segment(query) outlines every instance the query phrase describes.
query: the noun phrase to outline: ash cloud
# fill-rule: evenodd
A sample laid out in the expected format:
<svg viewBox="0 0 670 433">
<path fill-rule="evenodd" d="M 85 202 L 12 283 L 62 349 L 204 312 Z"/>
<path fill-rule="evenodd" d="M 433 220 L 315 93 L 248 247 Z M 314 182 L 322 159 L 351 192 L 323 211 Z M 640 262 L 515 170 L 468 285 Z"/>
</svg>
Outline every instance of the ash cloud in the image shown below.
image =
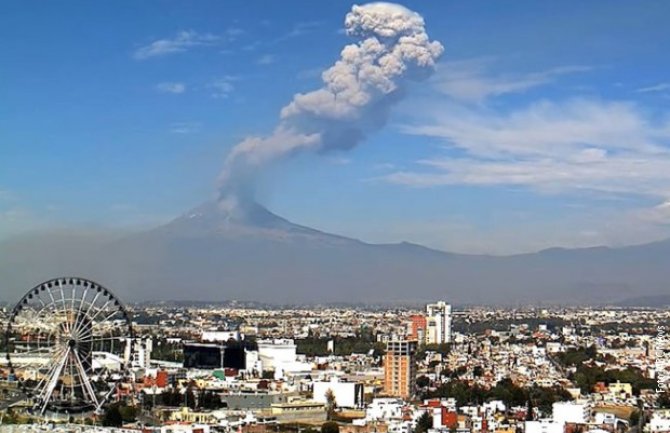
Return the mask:
<svg viewBox="0 0 670 433">
<path fill-rule="evenodd" d="M 423 18 L 419 14 L 400 5 L 389 3 L 372 3 L 360 6 L 355 5 L 345 18 L 346 33 L 358 41 L 343 47 L 339 61 L 322 73 L 323 87 L 308 93 L 296 94 L 291 102 L 281 109 L 279 122 L 270 136 L 248 136 L 233 148 L 227 157 L 220 179 L 220 202 L 222 207 L 233 208 L 252 196 L 255 174 L 267 163 L 302 152 L 324 153 L 336 150 L 346 150 L 356 147 L 371 133 L 386 125 L 390 108 L 402 98 L 406 82 L 425 79 L 432 73 L 435 63 L 444 50 L 441 44 L 431 40 L 426 32 Z"/>
</svg>

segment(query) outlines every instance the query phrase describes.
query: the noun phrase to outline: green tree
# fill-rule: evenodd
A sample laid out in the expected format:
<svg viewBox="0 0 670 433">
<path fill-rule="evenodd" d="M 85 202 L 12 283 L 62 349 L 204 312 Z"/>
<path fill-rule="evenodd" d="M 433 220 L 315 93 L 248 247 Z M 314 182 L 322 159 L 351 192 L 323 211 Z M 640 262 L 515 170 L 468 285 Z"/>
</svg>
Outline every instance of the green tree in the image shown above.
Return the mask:
<svg viewBox="0 0 670 433">
<path fill-rule="evenodd" d="M 137 406 L 133 406 L 123 405 L 118 407 L 121 414 L 123 422 L 134 422 L 136 419 L 138 412 Z"/>
<path fill-rule="evenodd" d="M 325 394 L 327 414 L 327 417 L 328 421 L 332 420 L 334 412 L 337 406 L 336 399 L 334 393 L 331 388 L 328 388 L 328 389 Z"/>
<path fill-rule="evenodd" d="M 630 416 L 630 423 L 631 427 L 636 426 L 637 426 L 640 420 L 640 411 L 638 410 L 636 410 L 632 412 Z"/>
<path fill-rule="evenodd" d="M 527 402 L 526 411 L 526 421 L 533 421 L 534 419 L 534 411 L 533 404 L 531 398 L 529 398 Z"/>
<path fill-rule="evenodd" d="M 417 420 L 417 424 L 415 429 L 415 433 L 425 433 L 432 428 L 433 424 L 433 420 L 428 412 L 424 412 Z"/>
<path fill-rule="evenodd" d="M 430 380 L 427 376 L 423 375 L 419 377 L 418 377 L 416 381 L 418 387 L 421 388 L 425 388 L 429 386 L 430 384 Z"/>
<path fill-rule="evenodd" d="M 2 421 L 6 424 L 16 424 L 18 421 L 18 417 L 17 415 L 12 408 L 8 408 L 4 414 L 4 420 Z M 1 413 L 0 416 L 0 420 L 1 418 L 2 420 L 3 416 Z"/>
<path fill-rule="evenodd" d="M 108 427 L 121 427 L 123 424 L 123 418 L 118 404 L 114 404 L 109 406 L 105 412 L 102 421 L 102 425 Z"/>
<path fill-rule="evenodd" d="M 670 408 L 670 396 L 667 392 L 663 392 L 659 394 L 658 395 L 657 401 L 656 403 L 659 408 Z"/>
</svg>

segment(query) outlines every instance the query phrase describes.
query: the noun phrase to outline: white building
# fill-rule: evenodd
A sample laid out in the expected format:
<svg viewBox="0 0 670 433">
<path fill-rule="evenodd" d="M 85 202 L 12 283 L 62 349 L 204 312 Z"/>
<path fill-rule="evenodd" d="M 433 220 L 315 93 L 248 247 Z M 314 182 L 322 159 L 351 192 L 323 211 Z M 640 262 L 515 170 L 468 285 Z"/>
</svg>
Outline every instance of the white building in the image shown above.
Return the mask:
<svg viewBox="0 0 670 433">
<path fill-rule="evenodd" d="M 326 395 L 329 390 L 334 394 L 336 407 L 353 408 L 357 408 L 362 407 L 364 403 L 363 399 L 364 391 L 363 385 L 355 382 L 340 382 L 336 377 L 329 381 L 317 381 L 313 382 L 313 394 L 312 399 L 317 402 L 328 404 Z"/>
<path fill-rule="evenodd" d="M 366 421 L 384 421 L 388 422 L 392 420 L 397 420 L 402 419 L 403 411 L 405 404 L 404 400 L 399 398 L 374 398 L 372 402 L 368 406 L 366 410 Z"/>
<path fill-rule="evenodd" d="M 262 364 L 259 358 L 259 352 L 254 350 L 255 351 L 250 351 L 245 349 L 245 364 L 246 368 L 245 371 L 249 374 L 253 374 L 255 373 L 259 375 L 263 372 Z"/>
<path fill-rule="evenodd" d="M 485 414 L 494 414 L 500 412 L 505 412 L 506 410 L 506 406 L 502 400 L 493 400 L 483 404 L 482 407 L 484 411 Z"/>
<path fill-rule="evenodd" d="M 555 422 L 551 420 L 541 420 L 539 421 L 526 421 L 524 424 L 524 433 L 564 433 L 564 424 Z"/>
<path fill-rule="evenodd" d="M 428 304 L 426 307 L 426 342 L 429 344 L 438 344 L 451 342 L 452 326 L 452 310 L 451 305 L 443 301 L 432 304 Z"/>
<path fill-rule="evenodd" d="M 236 341 L 240 341 L 240 335 L 239 331 L 203 331 L 201 335 L 201 342 L 226 342 L 232 339 Z"/>
<path fill-rule="evenodd" d="M 595 412 L 595 424 L 608 425 L 615 429 L 620 425 L 623 424 L 627 426 L 630 425 L 628 421 L 618 418 L 615 414 L 604 412 Z"/>
<path fill-rule="evenodd" d="M 258 349 L 259 359 L 262 365 L 264 371 L 276 370 L 287 364 L 295 363 L 297 359 L 296 351 L 297 347 L 292 339 L 275 339 L 271 340 L 258 340 Z"/>
<path fill-rule="evenodd" d="M 670 432 L 670 410 L 655 410 L 648 422 L 645 426 L 645 431 L 653 433 L 659 433 Z"/>
<path fill-rule="evenodd" d="M 298 360 L 296 352 L 297 347 L 292 339 L 276 339 L 272 340 L 258 340 L 258 356 L 263 371 L 274 371 L 274 375 L 275 379 L 281 379 L 288 375 L 297 376 L 307 376 L 312 371 L 312 365 Z"/>
<path fill-rule="evenodd" d="M 134 367 L 145 368 L 149 368 L 150 364 L 153 340 L 149 337 L 142 338 L 126 339 L 124 350 L 124 361 Z"/>
<path fill-rule="evenodd" d="M 552 404 L 553 421 L 562 425 L 566 423 L 571 423 L 584 424 L 590 421 L 591 406 L 587 403 L 563 402 L 556 402 Z"/>
</svg>

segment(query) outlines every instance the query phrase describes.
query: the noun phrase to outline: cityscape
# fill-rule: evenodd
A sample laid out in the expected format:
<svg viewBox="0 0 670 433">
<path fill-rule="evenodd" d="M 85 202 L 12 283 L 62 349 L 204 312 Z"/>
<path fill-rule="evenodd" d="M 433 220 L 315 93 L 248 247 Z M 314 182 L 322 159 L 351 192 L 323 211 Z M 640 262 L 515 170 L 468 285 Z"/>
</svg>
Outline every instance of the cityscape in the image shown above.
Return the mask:
<svg viewBox="0 0 670 433">
<path fill-rule="evenodd" d="M 670 64 L 668 60 L 670 3 L 665 0 L 519 1 L 405 0 L 401 3 L 336 0 L 168 1 L 0 1 L 0 106 L 0 433 L 670 433 Z"/>
<path fill-rule="evenodd" d="M 119 306 L 110 290 L 88 280 L 59 278 L 36 287 L 14 308 L 2 308 L 2 327 L 9 330 L 0 371 L 2 375 L 3 425 L 14 425 L 9 431 L 36 431 L 80 429 L 156 432 L 234 432 L 317 431 L 331 428 L 344 432 L 396 432 L 527 433 L 665 431 L 670 428 L 667 392 L 670 359 L 665 330 L 670 322 L 670 312 L 664 309 L 532 307 L 510 309 L 478 307 L 456 308 L 442 300 L 420 308 L 316 307 L 262 307 L 233 302 L 218 306 L 165 304 Z M 76 361 L 69 361 L 62 347 L 70 347 Z M 76 336 L 77 322 L 84 331 L 83 339 Z M 60 371 L 54 366 L 65 358 Z M 53 305 L 38 299 L 54 299 Z M 83 291 L 89 295 L 68 296 Z"/>
</svg>

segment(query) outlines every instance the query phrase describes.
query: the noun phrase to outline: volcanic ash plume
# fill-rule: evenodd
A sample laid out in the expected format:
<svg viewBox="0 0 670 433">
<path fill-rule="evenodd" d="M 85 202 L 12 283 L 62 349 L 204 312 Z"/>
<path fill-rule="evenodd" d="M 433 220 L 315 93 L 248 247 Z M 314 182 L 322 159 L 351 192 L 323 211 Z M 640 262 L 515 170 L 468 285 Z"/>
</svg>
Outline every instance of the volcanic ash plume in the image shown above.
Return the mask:
<svg viewBox="0 0 670 433">
<path fill-rule="evenodd" d="M 402 98 L 404 85 L 408 80 L 421 80 L 429 76 L 444 47 L 438 42 L 430 40 L 425 30 L 423 17 L 400 5 L 388 3 L 373 3 L 354 7 L 345 20 L 346 33 L 359 41 L 344 47 L 339 60 L 322 74 L 323 88 L 307 93 L 295 95 L 292 101 L 281 110 L 280 121 L 271 135 L 266 137 L 248 137 L 236 145 L 227 157 L 220 179 L 221 206 L 236 207 L 245 197 L 258 169 L 271 161 L 304 151 L 325 152 L 333 150 L 345 150 L 355 147 L 370 133 L 382 128 L 387 121 L 389 108 Z"/>
</svg>

